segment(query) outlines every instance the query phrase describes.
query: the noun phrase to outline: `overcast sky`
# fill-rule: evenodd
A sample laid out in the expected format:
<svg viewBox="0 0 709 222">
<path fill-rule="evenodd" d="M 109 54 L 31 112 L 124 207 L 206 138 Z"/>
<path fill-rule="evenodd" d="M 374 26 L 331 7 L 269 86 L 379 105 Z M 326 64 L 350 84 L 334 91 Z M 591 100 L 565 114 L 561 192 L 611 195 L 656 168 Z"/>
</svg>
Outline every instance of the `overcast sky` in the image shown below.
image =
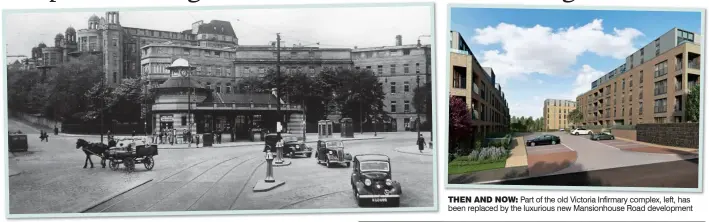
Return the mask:
<svg viewBox="0 0 709 222">
<path fill-rule="evenodd" d="M 206 23 L 213 19 L 230 21 L 241 45 L 264 45 L 271 41 L 275 41 L 276 35 L 279 31 L 286 45 L 298 44 L 309 45 L 319 42 L 321 47 L 365 47 L 394 45 L 396 35 L 403 35 L 403 44 L 415 44 L 419 35 L 431 35 L 431 9 L 427 6 L 395 7 L 301 8 L 277 9 L 237 9 L 215 10 L 153 11 L 120 11 L 120 22 L 122 26 L 177 32 L 190 29 L 193 22 L 202 20 Z M 7 15 L 5 29 L 8 54 L 19 54 L 31 56 L 30 50 L 40 42 L 53 46 L 56 33 L 64 33 L 67 27 L 71 26 L 78 30 L 86 28 L 88 19 L 92 15 L 105 16 L 105 11 L 89 11 L 91 12 L 45 13 L 21 13 Z M 422 43 L 431 43 L 431 38 L 421 37 Z M 14 61 L 11 57 L 8 62 Z"/>
</svg>

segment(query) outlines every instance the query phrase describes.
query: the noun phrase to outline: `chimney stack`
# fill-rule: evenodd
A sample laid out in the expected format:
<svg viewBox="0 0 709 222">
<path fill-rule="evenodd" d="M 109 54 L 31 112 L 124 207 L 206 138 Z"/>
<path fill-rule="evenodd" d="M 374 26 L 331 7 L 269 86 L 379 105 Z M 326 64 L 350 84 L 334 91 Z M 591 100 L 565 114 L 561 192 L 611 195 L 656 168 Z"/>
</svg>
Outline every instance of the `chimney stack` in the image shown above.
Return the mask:
<svg viewBox="0 0 709 222">
<path fill-rule="evenodd" d="M 394 45 L 398 46 L 402 46 L 402 37 L 401 35 L 397 35 L 396 38 L 396 44 Z"/>
</svg>

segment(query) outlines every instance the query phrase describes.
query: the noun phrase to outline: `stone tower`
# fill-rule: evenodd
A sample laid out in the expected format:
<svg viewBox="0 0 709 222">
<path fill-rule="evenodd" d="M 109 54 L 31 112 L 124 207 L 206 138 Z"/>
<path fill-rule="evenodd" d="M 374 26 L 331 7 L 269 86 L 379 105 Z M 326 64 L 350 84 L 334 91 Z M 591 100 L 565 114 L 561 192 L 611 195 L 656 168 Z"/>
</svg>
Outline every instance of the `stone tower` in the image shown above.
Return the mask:
<svg viewBox="0 0 709 222">
<path fill-rule="evenodd" d="M 102 30 L 103 28 L 102 36 L 104 40 L 102 43 L 103 45 L 104 67 L 106 78 L 106 83 L 112 86 L 119 85 L 124 77 L 124 67 L 123 44 L 124 39 L 122 26 L 120 25 L 119 12 L 115 11 L 106 12 L 105 16 L 102 20 Z"/>
</svg>

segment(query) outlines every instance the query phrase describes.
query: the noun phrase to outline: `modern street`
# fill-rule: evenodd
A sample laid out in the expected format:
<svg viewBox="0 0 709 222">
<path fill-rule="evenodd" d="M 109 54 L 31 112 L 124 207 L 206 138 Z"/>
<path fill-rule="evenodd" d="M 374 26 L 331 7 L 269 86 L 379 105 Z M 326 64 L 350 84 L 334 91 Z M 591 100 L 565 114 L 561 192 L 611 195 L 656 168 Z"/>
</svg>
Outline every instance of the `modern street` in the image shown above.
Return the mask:
<svg viewBox="0 0 709 222">
<path fill-rule="evenodd" d="M 328 208 L 348 208 L 357 207 L 349 182 L 352 167 L 330 168 L 316 164 L 315 158 L 293 158 L 290 166 L 274 167 L 275 179 L 287 181 L 284 185 L 267 192 L 255 193 L 251 188 L 266 176 L 266 166 L 261 144 L 219 148 L 161 149 L 155 159 L 155 168 L 150 171 L 138 164 L 134 173 L 128 173 L 120 169 L 116 171 L 101 167 L 99 158 L 93 156 L 94 168 L 83 168 L 84 153 L 76 149 L 75 141 L 80 137 L 58 136 L 51 135 L 48 142 L 39 142 L 39 130 L 20 122 L 9 119 L 9 130 L 14 131 L 20 130 L 28 135 L 29 152 L 22 154 L 11 154 L 11 166 L 20 173 L 10 177 L 10 214 L 72 212 L 127 212 L 150 211 L 217 210 L 319 209 Z M 391 159 L 393 179 L 400 182 L 404 191 L 401 201 L 401 207 L 432 207 L 434 195 L 433 186 L 433 157 L 429 155 L 418 155 L 415 145 L 416 133 L 412 132 L 379 133 L 380 139 L 345 141 L 345 151 L 353 155 L 375 153 L 388 155 Z M 415 152 L 400 152 L 408 149 Z M 428 133 L 424 133 L 429 142 Z"/>
</svg>

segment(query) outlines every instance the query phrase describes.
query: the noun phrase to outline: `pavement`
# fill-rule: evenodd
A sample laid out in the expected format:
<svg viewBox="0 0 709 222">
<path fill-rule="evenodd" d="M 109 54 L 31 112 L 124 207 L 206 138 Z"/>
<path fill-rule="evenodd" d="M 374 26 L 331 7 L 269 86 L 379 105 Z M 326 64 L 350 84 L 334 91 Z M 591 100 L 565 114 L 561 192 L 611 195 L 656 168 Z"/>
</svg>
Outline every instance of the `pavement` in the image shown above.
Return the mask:
<svg viewBox="0 0 709 222">
<path fill-rule="evenodd" d="M 698 165 L 698 158 L 691 159 L 639 165 L 599 170 L 535 177 L 513 180 L 496 181 L 488 184 L 508 185 L 565 186 L 603 186 L 626 187 L 653 187 L 676 188 L 697 188 L 699 180 Z"/>
<path fill-rule="evenodd" d="M 527 158 L 527 152 L 525 148 L 525 145 L 524 138 L 520 136 L 519 137 L 515 137 L 512 141 L 513 144 L 510 144 L 513 146 L 511 150 L 511 154 L 509 158 L 507 159 L 505 168 L 506 167 L 507 168 L 523 166 L 527 166 L 528 165 Z"/>
<path fill-rule="evenodd" d="M 516 176 L 501 175 L 508 172 L 499 171 L 497 177 L 504 178 L 497 180 L 481 181 L 480 178 L 494 178 L 494 176 L 477 177 L 475 181 L 469 178 L 459 179 L 457 183 L 496 183 L 503 184 L 499 181 L 537 181 L 532 179 L 537 177 L 562 178 L 575 178 L 571 176 L 566 176 L 551 177 L 553 176 L 571 174 L 583 174 L 587 172 L 617 172 L 612 169 L 636 169 L 632 166 L 649 166 L 662 165 L 662 163 L 684 163 L 699 158 L 695 151 L 683 148 L 662 146 L 623 139 L 604 141 L 594 141 L 585 135 L 576 136 L 561 132 L 551 132 L 547 133 L 534 133 L 525 135 L 522 142 L 527 158 L 528 175 L 520 174 Z M 526 147 L 523 141 L 543 134 L 551 134 L 561 137 L 561 144 Z M 651 181 L 648 176 L 639 174 L 635 175 L 628 173 L 623 175 L 627 178 L 639 177 L 637 186 L 649 187 L 662 183 L 663 178 L 652 177 L 659 181 Z M 599 173 L 599 177 L 615 177 L 619 173 Z M 522 157 L 521 150 L 513 151 L 513 156 Z M 683 165 L 684 168 L 694 166 L 696 172 L 697 165 Z M 678 177 L 686 175 L 685 173 L 674 174 Z M 560 181 L 559 183 L 572 183 L 572 181 Z M 647 169 L 647 167 L 638 167 L 637 169 Z M 604 178 L 608 180 L 617 180 L 619 179 Z M 684 181 L 687 178 L 676 178 Z M 521 162 L 515 165 L 522 165 Z M 628 170 L 618 170 L 624 172 Z M 515 184 L 519 182 L 509 182 Z"/>
<path fill-rule="evenodd" d="M 52 136 L 49 142 L 39 142 L 39 131 L 21 122 L 8 120 L 9 130 L 19 129 L 28 134 L 29 152 L 16 154 L 12 159 L 21 173 L 9 178 L 9 214 L 80 212 L 129 212 L 152 211 L 205 210 L 349 208 L 357 207 L 349 183 L 350 167 L 330 168 L 316 164 L 315 158 L 293 158 L 290 166 L 274 168 L 274 175 L 277 180 L 287 181 L 284 185 L 267 192 L 253 192 L 252 188 L 265 177 L 266 166 L 261 144 L 245 144 L 237 149 L 168 149 L 155 156 L 155 168 L 147 171 L 141 164 L 137 164 L 135 172 L 129 173 L 124 171 L 122 166 L 116 171 L 101 167 L 99 159 L 92 156 L 95 168 L 83 168 L 85 155 L 75 148 L 76 137 L 66 136 Z M 401 200 L 401 207 L 432 207 L 435 199 L 432 156 L 407 154 L 396 151 L 399 147 L 410 147 L 417 137 L 415 132 L 379 133 L 381 139 L 345 141 L 346 151 L 353 154 L 378 153 L 387 155 L 391 158 L 393 179 L 399 181 L 406 192 Z"/>
<path fill-rule="evenodd" d="M 434 154 L 434 150 L 428 145 L 425 146 L 423 150 L 419 150 L 418 146 L 414 145 L 410 146 L 404 146 L 395 148 L 395 151 L 402 153 L 417 155 L 431 156 Z"/>
</svg>

